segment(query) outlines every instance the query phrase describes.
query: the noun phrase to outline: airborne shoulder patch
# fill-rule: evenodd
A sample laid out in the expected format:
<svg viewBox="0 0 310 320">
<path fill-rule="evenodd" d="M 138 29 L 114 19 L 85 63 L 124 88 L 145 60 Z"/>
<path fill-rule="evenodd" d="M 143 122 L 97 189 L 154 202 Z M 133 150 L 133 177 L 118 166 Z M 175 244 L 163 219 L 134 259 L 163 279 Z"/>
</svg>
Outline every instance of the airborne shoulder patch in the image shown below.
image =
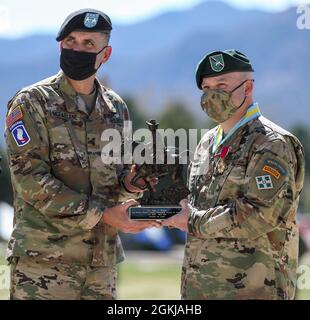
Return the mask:
<svg viewBox="0 0 310 320">
<path fill-rule="evenodd" d="M 23 121 L 19 121 L 15 123 L 9 129 L 18 147 L 21 147 L 27 145 L 31 140 L 31 139 L 26 129 Z"/>
<path fill-rule="evenodd" d="M 20 106 L 17 106 L 12 110 L 6 118 L 6 127 L 9 128 L 16 122 L 21 119 L 23 118 L 23 114 Z"/>
</svg>

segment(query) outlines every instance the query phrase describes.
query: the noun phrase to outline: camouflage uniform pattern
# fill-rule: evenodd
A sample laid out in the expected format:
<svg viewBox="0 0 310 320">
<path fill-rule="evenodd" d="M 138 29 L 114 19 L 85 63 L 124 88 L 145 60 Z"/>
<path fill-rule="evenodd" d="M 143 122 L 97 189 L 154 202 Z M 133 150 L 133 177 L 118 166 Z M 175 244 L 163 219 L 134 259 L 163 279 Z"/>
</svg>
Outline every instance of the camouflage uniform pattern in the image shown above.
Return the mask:
<svg viewBox="0 0 310 320">
<path fill-rule="evenodd" d="M 61 71 L 55 76 L 19 91 L 8 105 L 8 120 L 13 111 L 20 107 L 23 116 L 21 120 L 31 139 L 25 146 L 18 146 L 11 132 L 6 127 L 5 135 L 14 195 L 15 225 L 8 247 L 7 257 L 9 261 L 14 257 L 26 257 L 52 263 L 63 263 L 75 266 L 108 267 L 112 268 L 124 259 L 123 249 L 116 229 L 103 223 L 101 219 L 103 211 L 134 195 L 125 191 L 119 180 L 127 173 L 128 169 L 118 164 L 104 164 L 101 158 L 101 150 L 108 142 L 101 141 L 102 130 L 114 128 L 122 133 L 124 122 L 129 117 L 127 106 L 117 94 L 96 82 L 98 94 L 94 110 L 88 116 L 84 100 L 73 89 Z"/>
<path fill-rule="evenodd" d="M 190 202 L 193 207 L 188 224 L 189 231 L 186 244 L 182 275 L 181 293 L 183 299 L 293 299 L 296 285 L 296 271 L 298 260 L 298 229 L 296 223 L 296 213 L 304 179 L 304 154 L 302 146 L 296 137 L 265 118 L 261 116 L 242 125 L 213 155 L 211 151 L 216 128 L 206 133 L 197 147 L 194 160 L 189 167 L 189 187 L 191 191 Z M 230 151 L 224 159 L 218 153 L 223 147 L 229 147 Z"/>
<path fill-rule="evenodd" d="M 12 288 L 10 294 L 10 300 L 48 300 L 52 299 L 63 300 L 114 300 L 117 298 L 116 293 L 116 267 L 93 267 L 89 265 L 83 265 L 48 262 L 43 262 L 35 258 L 23 257 L 12 259 L 11 278 Z"/>
</svg>

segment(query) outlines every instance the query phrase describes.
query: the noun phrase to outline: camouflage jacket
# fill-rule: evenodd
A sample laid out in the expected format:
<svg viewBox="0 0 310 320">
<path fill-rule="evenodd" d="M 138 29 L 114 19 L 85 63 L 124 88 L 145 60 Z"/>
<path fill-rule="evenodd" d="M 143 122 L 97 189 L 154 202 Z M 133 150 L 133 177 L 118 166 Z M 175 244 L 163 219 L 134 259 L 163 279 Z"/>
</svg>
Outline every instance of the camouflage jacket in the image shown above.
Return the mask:
<svg viewBox="0 0 310 320">
<path fill-rule="evenodd" d="M 115 128 L 121 133 L 124 125 L 124 120 L 128 120 L 128 108 L 118 95 L 96 82 L 98 94 L 93 112 L 88 116 L 85 110 L 85 102 L 73 89 L 61 71 L 57 75 L 26 88 L 17 93 L 8 105 L 7 123 L 5 133 L 9 163 L 14 193 L 15 225 L 9 244 L 7 257 L 25 255 L 45 260 L 57 260 L 80 264 L 89 264 L 95 266 L 105 266 L 112 265 L 124 259 L 123 250 L 116 229 L 102 223 L 101 218 L 105 208 L 113 206 L 133 195 L 126 193 L 119 180 L 126 172 L 122 165 L 104 164 L 101 158 L 101 151 L 106 142 L 101 141 L 101 135 L 104 129 Z"/>
<path fill-rule="evenodd" d="M 293 299 L 296 281 L 296 271 L 298 259 L 298 229 L 296 225 L 296 213 L 304 179 L 304 155 L 302 146 L 296 137 L 265 118 L 260 116 L 239 128 L 223 145 L 219 151 L 230 148 L 225 157 L 211 151 L 216 128 L 206 133 L 197 147 L 194 160 L 189 167 L 189 187 L 192 193 L 190 199 L 193 209 L 188 222 L 189 232 L 186 245 L 182 276 L 182 298 L 187 299 Z"/>
</svg>

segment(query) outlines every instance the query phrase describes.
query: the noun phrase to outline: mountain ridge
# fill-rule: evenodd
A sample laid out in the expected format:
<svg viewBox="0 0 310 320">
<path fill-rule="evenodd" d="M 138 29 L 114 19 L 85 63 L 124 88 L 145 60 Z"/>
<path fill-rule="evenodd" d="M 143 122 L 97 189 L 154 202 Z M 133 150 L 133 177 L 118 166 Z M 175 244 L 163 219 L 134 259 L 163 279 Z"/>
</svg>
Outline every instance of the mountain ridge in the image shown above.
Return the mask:
<svg viewBox="0 0 310 320">
<path fill-rule="evenodd" d="M 219 49 L 235 48 L 247 54 L 251 60 L 255 70 L 256 98 L 261 103 L 263 112 L 267 117 L 288 129 L 296 123 L 306 123 L 310 115 L 308 104 L 310 100 L 310 93 L 308 88 L 310 69 L 308 58 L 310 49 L 309 30 L 299 31 L 296 26 L 297 15 L 295 7 L 275 14 L 258 10 L 238 10 L 224 3 L 211 1 L 202 3 L 190 9 L 179 12 L 169 12 L 129 26 L 115 26 L 112 34 L 111 43 L 114 51 L 109 62 L 101 68 L 99 76 L 105 78 L 111 88 L 123 96 L 129 95 L 135 97 L 142 109 L 155 116 L 160 112 L 172 101 L 179 101 L 184 103 L 197 119 L 202 116 L 199 104 L 201 93 L 195 85 L 195 69 L 198 62 L 207 52 Z M 7 102 L 19 89 L 57 73 L 59 69 L 59 46 L 54 35 L 34 35 L 19 39 L 0 39 L 0 72 L 1 76 L 0 99 L 0 125 L 3 129 Z M 0 143 L 4 142 L 1 134 Z"/>
</svg>

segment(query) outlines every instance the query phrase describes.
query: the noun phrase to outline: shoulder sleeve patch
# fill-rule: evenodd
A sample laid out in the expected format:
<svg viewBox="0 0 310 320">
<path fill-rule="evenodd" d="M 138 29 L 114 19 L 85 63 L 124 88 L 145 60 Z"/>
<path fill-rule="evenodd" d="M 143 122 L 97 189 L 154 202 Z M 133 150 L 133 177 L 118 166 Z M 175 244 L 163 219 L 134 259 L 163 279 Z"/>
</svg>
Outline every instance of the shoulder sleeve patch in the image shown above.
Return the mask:
<svg viewBox="0 0 310 320">
<path fill-rule="evenodd" d="M 17 106 L 10 112 L 6 118 L 6 127 L 9 128 L 16 122 L 21 119 L 23 118 L 23 114 L 20 106 Z"/>
<path fill-rule="evenodd" d="M 273 185 L 272 180 L 270 175 L 265 175 L 263 176 L 256 176 L 255 178 L 258 190 L 271 189 L 273 189 Z"/>
<path fill-rule="evenodd" d="M 274 168 L 273 168 L 269 166 L 265 165 L 263 168 L 263 171 L 270 174 L 276 178 L 277 179 L 279 179 L 281 175 L 279 171 Z"/>
<path fill-rule="evenodd" d="M 9 129 L 18 147 L 20 147 L 24 146 L 30 142 L 31 140 L 31 139 L 26 129 L 23 121 L 19 121 L 15 123 Z"/>
<path fill-rule="evenodd" d="M 264 162 L 265 165 L 263 171 L 267 172 L 273 175 L 278 179 L 281 175 L 286 176 L 286 170 L 281 164 L 279 161 L 272 159 L 266 159 Z M 271 173 L 273 172 L 274 174 Z M 268 170 L 270 171 L 267 171 Z"/>
</svg>

